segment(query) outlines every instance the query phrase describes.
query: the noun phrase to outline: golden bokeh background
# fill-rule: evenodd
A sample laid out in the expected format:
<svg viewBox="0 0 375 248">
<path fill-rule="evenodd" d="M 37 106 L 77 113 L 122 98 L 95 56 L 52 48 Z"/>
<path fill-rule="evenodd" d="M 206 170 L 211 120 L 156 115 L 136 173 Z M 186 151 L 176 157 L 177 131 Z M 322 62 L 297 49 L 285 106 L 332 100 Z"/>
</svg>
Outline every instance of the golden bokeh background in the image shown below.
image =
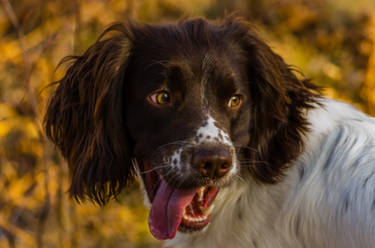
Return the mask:
<svg viewBox="0 0 375 248">
<path fill-rule="evenodd" d="M 211 19 L 223 17 L 226 12 L 235 12 L 253 22 L 261 36 L 289 63 L 301 69 L 305 75 L 326 88 L 324 92 L 327 96 L 349 102 L 366 112 L 375 116 L 375 1 L 371 0 L 165 0 L 0 0 L 0 191 L 0 247 L 48 247 L 87 248 L 160 247 L 160 243 L 150 236 L 147 224 L 147 212 L 140 197 L 141 193 L 136 184 L 125 190 L 118 199 L 101 208 L 89 202 L 78 204 L 68 197 L 66 192 L 69 186 L 67 166 L 55 149 L 45 138 L 42 129 L 42 117 L 49 90 L 48 84 L 62 77 L 65 68 L 56 69 L 57 64 L 65 55 L 82 53 L 111 22 L 124 20 L 129 17 L 141 21 L 151 23 L 175 20 L 183 16 L 204 16 Z"/>
</svg>

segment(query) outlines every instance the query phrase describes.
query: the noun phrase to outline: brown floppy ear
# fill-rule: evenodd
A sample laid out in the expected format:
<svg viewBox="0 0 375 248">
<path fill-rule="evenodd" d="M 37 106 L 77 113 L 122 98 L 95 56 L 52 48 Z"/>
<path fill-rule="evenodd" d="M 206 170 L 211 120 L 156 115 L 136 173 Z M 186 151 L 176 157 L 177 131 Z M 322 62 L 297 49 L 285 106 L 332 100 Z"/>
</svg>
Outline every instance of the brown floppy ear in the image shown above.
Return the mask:
<svg viewBox="0 0 375 248">
<path fill-rule="evenodd" d="M 229 16 L 226 20 L 225 24 L 231 30 L 230 34 L 234 40 L 240 43 L 246 65 L 252 105 L 250 110 L 251 112 L 250 141 L 249 146 L 254 149 L 247 150 L 247 155 L 249 160 L 254 162 L 249 168 L 252 174 L 257 179 L 263 182 L 270 183 L 275 183 L 282 179 L 284 173 L 283 172 L 288 166 L 300 153 L 303 149 L 303 144 L 302 139 L 304 134 L 308 129 L 308 123 L 305 116 L 307 110 L 314 107 L 320 97 L 320 88 L 312 83 L 307 79 L 301 79 L 297 78 L 292 68 L 284 62 L 280 56 L 276 54 L 258 37 L 249 24 L 240 18 Z"/>
<path fill-rule="evenodd" d="M 130 159 L 131 151 L 127 135 L 123 113 L 123 93 L 126 82 L 126 69 L 129 62 L 130 47 L 131 45 L 129 28 L 121 24 L 114 24 L 104 32 L 99 40 L 94 44 L 81 56 L 74 56 L 64 59 L 72 62 L 63 78 L 57 82 L 57 88 L 50 98 L 45 116 L 45 130 L 49 139 L 54 142 L 68 162 L 72 178 L 70 190 L 70 194 L 78 200 L 84 199 L 86 195 L 91 199 L 100 204 L 104 204 L 111 198 L 119 194 L 121 190 L 134 175 L 134 169 Z M 113 34 L 108 38 L 102 38 L 109 32 Z"/>
</svg>

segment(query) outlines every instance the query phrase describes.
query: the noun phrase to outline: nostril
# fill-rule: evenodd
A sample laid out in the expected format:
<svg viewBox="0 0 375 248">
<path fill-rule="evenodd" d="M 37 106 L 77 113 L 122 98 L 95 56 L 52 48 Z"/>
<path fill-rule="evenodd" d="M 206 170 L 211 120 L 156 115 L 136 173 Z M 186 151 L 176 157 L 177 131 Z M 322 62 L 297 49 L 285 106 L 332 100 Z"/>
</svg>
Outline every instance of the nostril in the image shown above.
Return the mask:
<svg viewBox="0 0 375 248">
<path fill-rule="evenodd" d="M 232 167 L 232 162 L 230 154 L 227 149 L 219 148 L 209 149 L 200 149 L 193 154 L 193 164 L 200 174 L 205 177 L 216 178 L 220 178 L 226 175 Z"/>
<path fill-rule="evenodd" d="M 212 170 L 213 165 L 210 161 L 207 161 L 200 163 L 199 168 L 200 173 L 204 176 L 209 176 L 209 175 Z"/>
<path fill-rule="evenodd" d="M 209 169 L 213 167 L 213 165 L 211 161 L 204 161 L 200 164 L 200 168 Z"/>
<path fill-rule="evenodd" d="M 218 177 L 222 177 L 231 169 L 231 165 L 227 162 L 224 162 L 220 165 L 219 166 L 216 172 L 216 173 Z"/>
<path fill-rule="evenodd" d="M 221 164 L 220 168 L 223 169 L 228 169 L 230 166 L 230 164 L 226 162 L 225 162 Z"/>
</svg>

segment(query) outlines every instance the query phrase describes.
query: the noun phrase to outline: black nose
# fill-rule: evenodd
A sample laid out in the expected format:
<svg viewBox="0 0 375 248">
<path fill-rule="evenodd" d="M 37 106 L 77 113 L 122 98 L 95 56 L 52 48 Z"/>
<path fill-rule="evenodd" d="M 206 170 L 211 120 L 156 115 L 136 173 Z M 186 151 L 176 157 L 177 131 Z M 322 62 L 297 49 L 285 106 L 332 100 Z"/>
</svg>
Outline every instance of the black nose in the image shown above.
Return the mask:
<svg viewBox="0 0 375 248">
<path fill-rule="evenodd" d="M 213 179 L 217 179 L 223 177 L 229 172 L 232 167 L 232 162 L 231 155 L 227 149 L 223 148 L 212 148 L 208 149 L 206 148 L 204 149 L 198 149 L 193 155 L 193 164 L 196 169 L 200 172 L 203 177 L 209 177 Z"/>
</svg>

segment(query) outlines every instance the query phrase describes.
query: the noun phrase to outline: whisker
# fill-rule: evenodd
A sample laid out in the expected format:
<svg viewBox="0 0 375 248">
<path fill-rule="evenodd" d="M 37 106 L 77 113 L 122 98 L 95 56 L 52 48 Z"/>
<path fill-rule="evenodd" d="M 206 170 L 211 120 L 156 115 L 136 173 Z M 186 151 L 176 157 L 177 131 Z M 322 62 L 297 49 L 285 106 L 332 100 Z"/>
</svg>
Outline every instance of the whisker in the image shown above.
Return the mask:
<svg viewBox="0 0 375 248">
<path fill-rule="evenodd" d="M 248 160 L 241 160 L 239 161 L 241 166 L 244 167 L 250 166 L 255 164 L 259 164 L 257 165 L 261 164 L 268 165 L 270 164 L 266 161 L 249 160 Z"/>
<path fill-rule="evenodd" d="M 163 164 L 159 166 L 157 166 L 149 170 L 142 171 L 141 174 L 145 174 L 150 173 L 154 171 L 159 169 L 168 167 L 170 165 L 168 164 Z"/>
<path fill-rule="evenodd" d="M 157 156 L 164 153 L 163 150 L 167 148 L 168 147 L 175 145 L 182 145 L 186 147 L 194 145 L 189 141 L 182 140 L 178 140 L 168 143 L 164 144 L 155 149 L 155 150 L 151 155 L 151 160 Z"/>
<path fill-rule="evenodd" d="M 246 149 L 254 152 L 258 152 L 256 149 L 248 146 L 234 145 L 235 148 Z"/>
<path fill-rule="evenodd" d="M 240 163 L 269 163 L 267 161 L 253 160 L 239 160 Z"/>
<path fill-rule="evenodd" d="M 234 176 L 234 180 L 238 180 L 244 183 L 246 182 L 244 178 L 239 174 L 238 174 Z"/>
<path fill-rule="evenodd" d="M 169 177 L 170 173 L 174 172 L 173 171 L 172 167 L 171 169 L 167 171 L 167 172 L 162 174 L 162 176 L 163 178 L 168 177 Z"/>
<path fill-rule="evenodd" d="M 255 162 L 251 163 L 241 163 L 241 166 L 244 167 L 248 167 L 254 165 L 263 165 L 261 164 L 265 165 L 269 165 L 268 164 L 267 162 Z"/>
</svg>

